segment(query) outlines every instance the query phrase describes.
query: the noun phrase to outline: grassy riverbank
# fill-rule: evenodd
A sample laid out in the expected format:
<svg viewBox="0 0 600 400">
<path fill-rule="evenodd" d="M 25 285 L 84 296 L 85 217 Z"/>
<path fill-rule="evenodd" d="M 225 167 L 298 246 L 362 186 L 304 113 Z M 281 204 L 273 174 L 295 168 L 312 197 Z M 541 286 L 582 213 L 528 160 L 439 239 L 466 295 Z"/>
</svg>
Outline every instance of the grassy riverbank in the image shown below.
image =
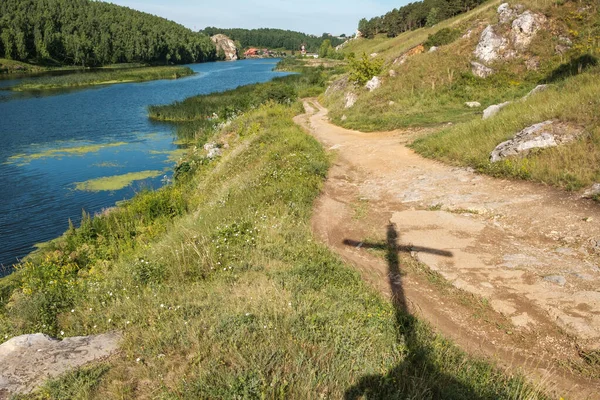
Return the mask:
<svg viewBox="0 0 600 400">
<path fill-rule="evenodd" d="M 81 87 L 132 82 L 139 82 L 163 79 L 176 79 L 195 74 L 189 67 L 173 66 L 165 66 L 163 67 L 152 67 L 113 69 L 108 68 L 100 71 L 75 73 L 64 75 L 24 79 L 21 83 L 9 89 L 15 91 L 34 91 Z"/>
<path fill-rule="evenodd" d="M 375 398 L 483 399 L 546 398 L 518 376 L 506 376 L 491 363 L 471 358 L 420 321 L 403 313 L 362 281 L 358 273 L 313 239 L 310 224 L 313 202 L 319 193 L 331 161 L 321 146 L 294 123 L 292 117 L 302 110 L 296 96 L 277 100 L 266 95 L 262 104 L 254 104 L 209 136 L 224 153 L 213 160 L 196 148 L 176 169 L 174 183 L 155 192 L 145 192 L 112 211 L 92 218 L 85 216 L 80 228 L 73 228 L 19 266 L 16 273 L 0 281 L 0 336 L 41 331 L 60 337 L 91 334 L 115 330 L 123 332 L 122 351 L 107 362 L 81 369 L 47 385 L 36 394 L 41 398 L 299 398 L 356 398 L 363 395 Z M 188 123 L 217 112 L 235 95 L 231 93 L 204 96 L 173 106 L 154 109 Z M 238 90 L 244 99 L 249 89 L 261 92 L 324 90 L 326 84 L 309 86 L 310 77 L 290 77 L 279 81 Z"/>
</svg>

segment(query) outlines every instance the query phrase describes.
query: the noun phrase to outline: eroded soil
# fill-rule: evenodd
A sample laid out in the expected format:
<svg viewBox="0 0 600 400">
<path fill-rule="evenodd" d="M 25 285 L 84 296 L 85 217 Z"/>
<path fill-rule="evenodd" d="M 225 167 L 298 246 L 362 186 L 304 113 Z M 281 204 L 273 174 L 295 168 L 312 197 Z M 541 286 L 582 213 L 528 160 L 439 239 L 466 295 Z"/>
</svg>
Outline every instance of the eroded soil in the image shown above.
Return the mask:
<svg viewBox="0 0 600 400">
<path fill-rule="evenodd" d="M 479 175 L 468 169 L 456 168 L 423 158 L 405 146 L 423 131 L 405 131 L 362 133 L 344 129 L 328 123 L 327 112 L 316 100 L 306 100 L 307 113 L 296 118 L 296 122 L 313 135 L 336 156 L 323 192 L 316 205 L 312 223 L 316 235 L 341 256 L 359 269 L 363 277 L 384 293 L 390 294 L 395 280 L 400 280 L 409 311 L 425 318 L 438 330 L 468 351 L 483 354 L 510 368 L 519 368 L 562 396 L 573 398 L 600 398 L 600 366 L 585 361 L 586 356 L 600 349 L 600 206 L 573 194 L 527 182 L 501 180 Z M 382 249 L 390 226 L 396 229 L 403 268 L 401 277 L 390 277 L 386 260 L 377 249 Z M 418 265 L 426 265 L 434 274 L 419 272 Z"/>
</svg>

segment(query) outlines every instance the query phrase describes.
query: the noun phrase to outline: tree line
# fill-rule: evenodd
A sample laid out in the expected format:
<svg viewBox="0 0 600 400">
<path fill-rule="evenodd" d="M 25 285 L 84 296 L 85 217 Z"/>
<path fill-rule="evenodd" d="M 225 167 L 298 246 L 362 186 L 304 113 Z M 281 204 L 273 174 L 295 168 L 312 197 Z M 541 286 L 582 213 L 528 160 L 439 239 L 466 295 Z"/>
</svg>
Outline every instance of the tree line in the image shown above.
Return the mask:
<svg viewBox="0 0 600 400">
<path fill-rule="evenodd" d="M 100 66 L 109 64 L 137 62 L 159 64 L 180 64 L 215 60 L 217 56 L 215 46 L 207 36 L 193 31 L 181 25 L 163 18 L 104 2 L 87 0 L 0 0 L 0 57 L 21 61 L 32 61 L 45 64 L 56 63 L 63 65 Z"/>
<path fill-rule="evenodd" d="M 367 38 L 372 38 L 376 35 L 381 34 L 387 34 L 388 37 L 394 37 L 404 32 L 420 28 L 426 26 L 432 26 L 444 20 L 468 11 L 483 3 L 488 0 L 426 0 L 419 2 L 414 2 L 393 10 L 382 16 L 376 17 L 369 20 L 365 18 L 359 22 L 358 30 Z"/>
<path fill-rule="evenodd" d="M 330 40 L 331 45 L 336 46 L 344 42 L 343 40 L 325 33 L 320 37 L 299 32 L 287 30 L 266 28 L 256 29 L 243 29 L 239 28 L 229 29 L 225 29 L 213 27 L 207 27 L 202 32 L 208 36 L 212 36 L 216 34 L 223 34 L 235 41 L 239 41 L 243 48 L 256 47 L 264 48 L 281 49 L 300 51 L 303 44 L 308 52 L 317 52 L 324 40 Z"/>
</svg>

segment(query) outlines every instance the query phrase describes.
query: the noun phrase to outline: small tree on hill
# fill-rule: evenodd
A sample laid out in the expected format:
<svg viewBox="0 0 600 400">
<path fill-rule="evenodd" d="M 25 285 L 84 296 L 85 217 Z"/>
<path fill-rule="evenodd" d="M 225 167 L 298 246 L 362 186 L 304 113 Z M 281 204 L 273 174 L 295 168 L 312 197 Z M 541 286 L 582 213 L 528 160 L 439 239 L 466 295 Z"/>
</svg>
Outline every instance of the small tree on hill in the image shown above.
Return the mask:
<svg viewBox="0 0 600 400">
<path fill-rule="evenodd" d="M 349 77 L 350 81 L 358 85 L 363 85 L 375 76 L 381 73 L 383 63 L 383 59 L 371 58 L 364 52 L 362 56 L 359 60 L 352 53 L 349 57 L 350 67 L 351 71 Z"/>
</svg>

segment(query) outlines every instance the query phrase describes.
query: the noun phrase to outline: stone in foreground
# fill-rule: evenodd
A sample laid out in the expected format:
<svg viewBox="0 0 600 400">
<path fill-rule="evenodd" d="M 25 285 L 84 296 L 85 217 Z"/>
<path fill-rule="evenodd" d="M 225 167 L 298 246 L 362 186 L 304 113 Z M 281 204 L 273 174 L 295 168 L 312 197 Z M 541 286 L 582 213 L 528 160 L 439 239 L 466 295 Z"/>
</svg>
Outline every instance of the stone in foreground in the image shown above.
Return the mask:
<svg viewBox="0 0 600 400">
<path fill-rule="evenodd" d="M 43 334 L 34 334 L 18 336 L 0 345 L 0 399 L 8 398 L 12 394 L 28 393 L 44 383 L 47 379 L 57 377 L 64 373 L 82 366 L 91 362 L 103 359 L 115 353 L 118 349 L 118 344 L 121 337 L 117 332 L 92 336 L 68 338 L 60 341 Z"/>
<path fill-rule="evenodd" d="M 533 149 L 540 149 L 559 146 L 572 142 L 583 132 L 578 128 L 568 124 L 552 120 L 548 120 L 528 127 L 517 133 L 513 139 L 503 142 L 496 147 L 491 154 L 490 161 L 497 162 L 507 158 L 526 154 Z"/>
<path fill-rule="evenodd" d="M 512 103 L 509 101 L 503 103 L 495 105 L 492 105 L 487 108 L 483 111 L 483 118 L 484 120 L 490 118 L 494 116 L 503 108 L 507 106 Z"/>
</svg>

